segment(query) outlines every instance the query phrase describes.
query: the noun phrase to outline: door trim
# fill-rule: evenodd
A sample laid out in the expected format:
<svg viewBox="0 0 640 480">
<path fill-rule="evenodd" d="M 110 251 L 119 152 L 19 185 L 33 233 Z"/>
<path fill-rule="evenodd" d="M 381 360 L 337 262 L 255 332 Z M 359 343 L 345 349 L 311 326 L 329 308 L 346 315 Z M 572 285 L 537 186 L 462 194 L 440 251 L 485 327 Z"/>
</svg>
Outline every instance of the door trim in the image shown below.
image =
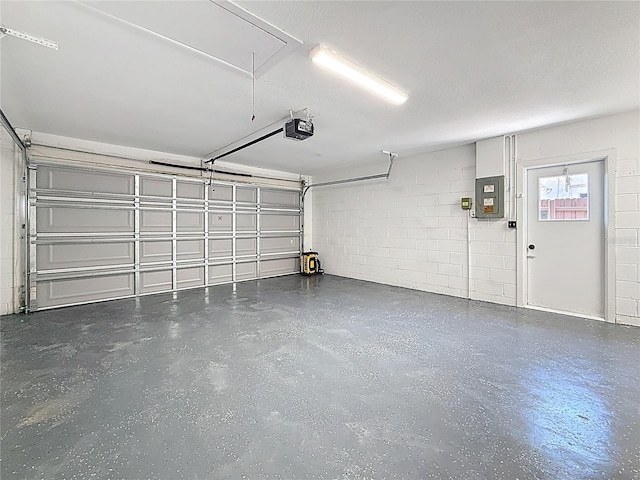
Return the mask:
<svg viewBox="0 0 640 480">
<path fill-rule="evenodd" d="M 548 312 L 562 315 L 575 317 L 584 319 L 597 320 L 603 321 L 603 318 L 595 316 L 585 314 L 581 314 L 572 312 L 567 312 L 559 310 L 535 306 L 531 305 L 528 305 L 524 308 L 546 312 Z"/>
<path fill-rule="evenodd" d="M 532 308 L 527 304 L 528 276 L 526 257 L 527 219 L 527 200 L 526 191 L 528 170 L 536 168 L 567 165 L 598 161 L 604 161 L 604 218 L 605 234 L 604 259 L 605 263 L 604 296 L 604 319 L 599 319 L 612 323 L 616 323 L 615 308 L 615 189 L 615 165 L 617 157 L 616 148 L 569 155 L 525 160 L 516 158 L 516 201 L 518 224 L 517 234 L 516 273 L 517 277 L 516 286 L 516 306 L 524 308 Z"/>
</svg>

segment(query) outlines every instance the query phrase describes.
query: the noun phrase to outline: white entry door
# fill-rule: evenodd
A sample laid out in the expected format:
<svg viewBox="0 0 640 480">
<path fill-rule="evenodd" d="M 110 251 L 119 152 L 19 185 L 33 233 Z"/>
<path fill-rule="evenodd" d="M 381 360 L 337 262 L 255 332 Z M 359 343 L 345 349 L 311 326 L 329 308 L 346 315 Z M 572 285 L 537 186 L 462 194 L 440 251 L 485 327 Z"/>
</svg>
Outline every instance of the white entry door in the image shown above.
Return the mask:
<svg viewBox="0 0 640 480">
<path fill-rule="evenodd" d="M 527 237 L 525 247 L 527 251 L 527 302 L 529 306 L 600 318 L 604 318 L 605 266 L 604 185 L 604 160 L 551 167 L 532 168 L 527 171 Z"/>
</svg>

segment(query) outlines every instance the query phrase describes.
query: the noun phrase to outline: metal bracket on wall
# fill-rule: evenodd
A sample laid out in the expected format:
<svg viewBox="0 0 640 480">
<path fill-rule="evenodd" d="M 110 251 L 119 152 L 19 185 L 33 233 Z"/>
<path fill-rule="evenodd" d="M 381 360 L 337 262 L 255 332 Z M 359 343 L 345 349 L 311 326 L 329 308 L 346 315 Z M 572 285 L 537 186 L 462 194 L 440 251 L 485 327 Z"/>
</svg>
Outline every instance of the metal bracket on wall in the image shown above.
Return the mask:
<svg viewBox="0 0 640 480">
<path fill-rule="evenodd" d="M 356 182 L 383 178 L 385 179 L 389 179 L 390 175 L 393 165 L 394 160 L 398 157 L 399 154 L 384 150 L 381 152 L 389 156 L 389 165 L 388 170 L 386 173 L 367 176 L 357 177 L 339 180 L 325 182 L 308 185 L 304 188 L 302 196 L 303 201 L 308 190 L 314 187 L 329 186 Z"/>
<path fill-rule="evenodd" d="M 10 135 L 13 140 L 19 147 L 22 151 L 26 151 L 26 146 L 17 134 L 14 128 L 2 110 L 0 108 L 0 121 L 4 127 Z"/>
</svg>

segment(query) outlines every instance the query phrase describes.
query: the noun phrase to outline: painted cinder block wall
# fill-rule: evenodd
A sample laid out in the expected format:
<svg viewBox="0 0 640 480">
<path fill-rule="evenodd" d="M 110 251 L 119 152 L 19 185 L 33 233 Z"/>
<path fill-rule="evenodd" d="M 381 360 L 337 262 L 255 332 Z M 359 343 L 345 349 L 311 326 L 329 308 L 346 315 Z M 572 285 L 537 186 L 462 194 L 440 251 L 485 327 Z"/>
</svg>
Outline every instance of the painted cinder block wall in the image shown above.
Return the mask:
<svg viewBox="0 0 640 480">
<path fill-rule="evenodd" d="M 359 279 L 510 305 L 516 303 L 516 231 L 507 229 L 506 220 L 487 221 L 471 220 L 459 206 L 459 198 L 473 195 L 475 174 L 475 146 L 469 145 L 396 161 L 390 181 L 376 181 L 312 190 L 305 203 L 305 249 L 319 250 L 326 272 Z M 633 112 L 562 125 L 518 134 L 518 158 L 525 160 L 592 152 L 614 148 L 616 152 L 615 184 L 616 320 L 622 323 L 640 325 L 640 200 L 639 147 L 640 112 Z M 1 194 L 0 313 L 15 312 L 14 261 L 13 240 L 16 223 L 14 219 L 14 145 L 6 132 L 2 132 L 0 174 Z M 314 182 L 363 174 L 362 168 L 333 173 L 332 177 L 315 177 Z M 386 164 L 380 162 L 376 171 L 363 172 L 368 174 L 386 171 Z M 507 198 L 506 213 L 511 207 L 511 201 Z"/>
<path fill-rule="evenodd" d="M 475 176 L 475 147 L 471 145 L 415 157 L 396 160 L 389 181 L 379 180 L 316 189 L 313 193 L 313 248 L 320 253 L 325 272 L 348 277 L 463 297 L 468 297 L 467 212 L 460 209 L 460 198 L 472 195 Z M 359 172 L 342 171 L 343 176 L 353 176 Z"/>
<path fill-rule="evenodd" d="M 320 253 L 325 272 L 348 277 L 509 305 L 516 305 L 516 230 L 507 228 L 507 218 L 492 221 L 472 219 L 459 207 L 460 197 L 473 196 L 475 173 L 475 145 L 469 145 L 397 160 L 389 181 L 375 181 L 321 188 L 314 191 L 312 248 Z M 640 237 L 639 112 L 635 111 L 601 118 L 576 122 L 517 134 L 518 158 L 523 161 L 586 153 L 614 149 L 616 158 L 615 176 L 616 321 L 640 326 Z M 338 172 L 341 177 L 357 176 L 363 173 L 360 168 Z M 507 215 L 514 206 L 512 195 L 507 194 L 505 210 Z M 330 177 L 315 177 L 314 182 L 338 178 L 335 174 Z"/>
</svg>

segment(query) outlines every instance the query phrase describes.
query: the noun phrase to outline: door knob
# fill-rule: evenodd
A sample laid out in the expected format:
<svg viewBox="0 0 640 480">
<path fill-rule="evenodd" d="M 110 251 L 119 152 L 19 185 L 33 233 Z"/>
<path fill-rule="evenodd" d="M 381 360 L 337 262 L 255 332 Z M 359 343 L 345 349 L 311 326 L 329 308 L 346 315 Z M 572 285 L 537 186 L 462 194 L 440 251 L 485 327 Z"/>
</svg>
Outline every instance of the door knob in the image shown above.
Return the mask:
<svg viewBox="0 0 640 480">
<path fill-rule="evenodd" d="M 532 252 L 535 248 L 535 245 L 533 244 L 529 244 L 528 246 L 528 250 Z M 527 258 L 535 258 L 535 255 L 531 254 L 527 254 Z"/>
</svg>

